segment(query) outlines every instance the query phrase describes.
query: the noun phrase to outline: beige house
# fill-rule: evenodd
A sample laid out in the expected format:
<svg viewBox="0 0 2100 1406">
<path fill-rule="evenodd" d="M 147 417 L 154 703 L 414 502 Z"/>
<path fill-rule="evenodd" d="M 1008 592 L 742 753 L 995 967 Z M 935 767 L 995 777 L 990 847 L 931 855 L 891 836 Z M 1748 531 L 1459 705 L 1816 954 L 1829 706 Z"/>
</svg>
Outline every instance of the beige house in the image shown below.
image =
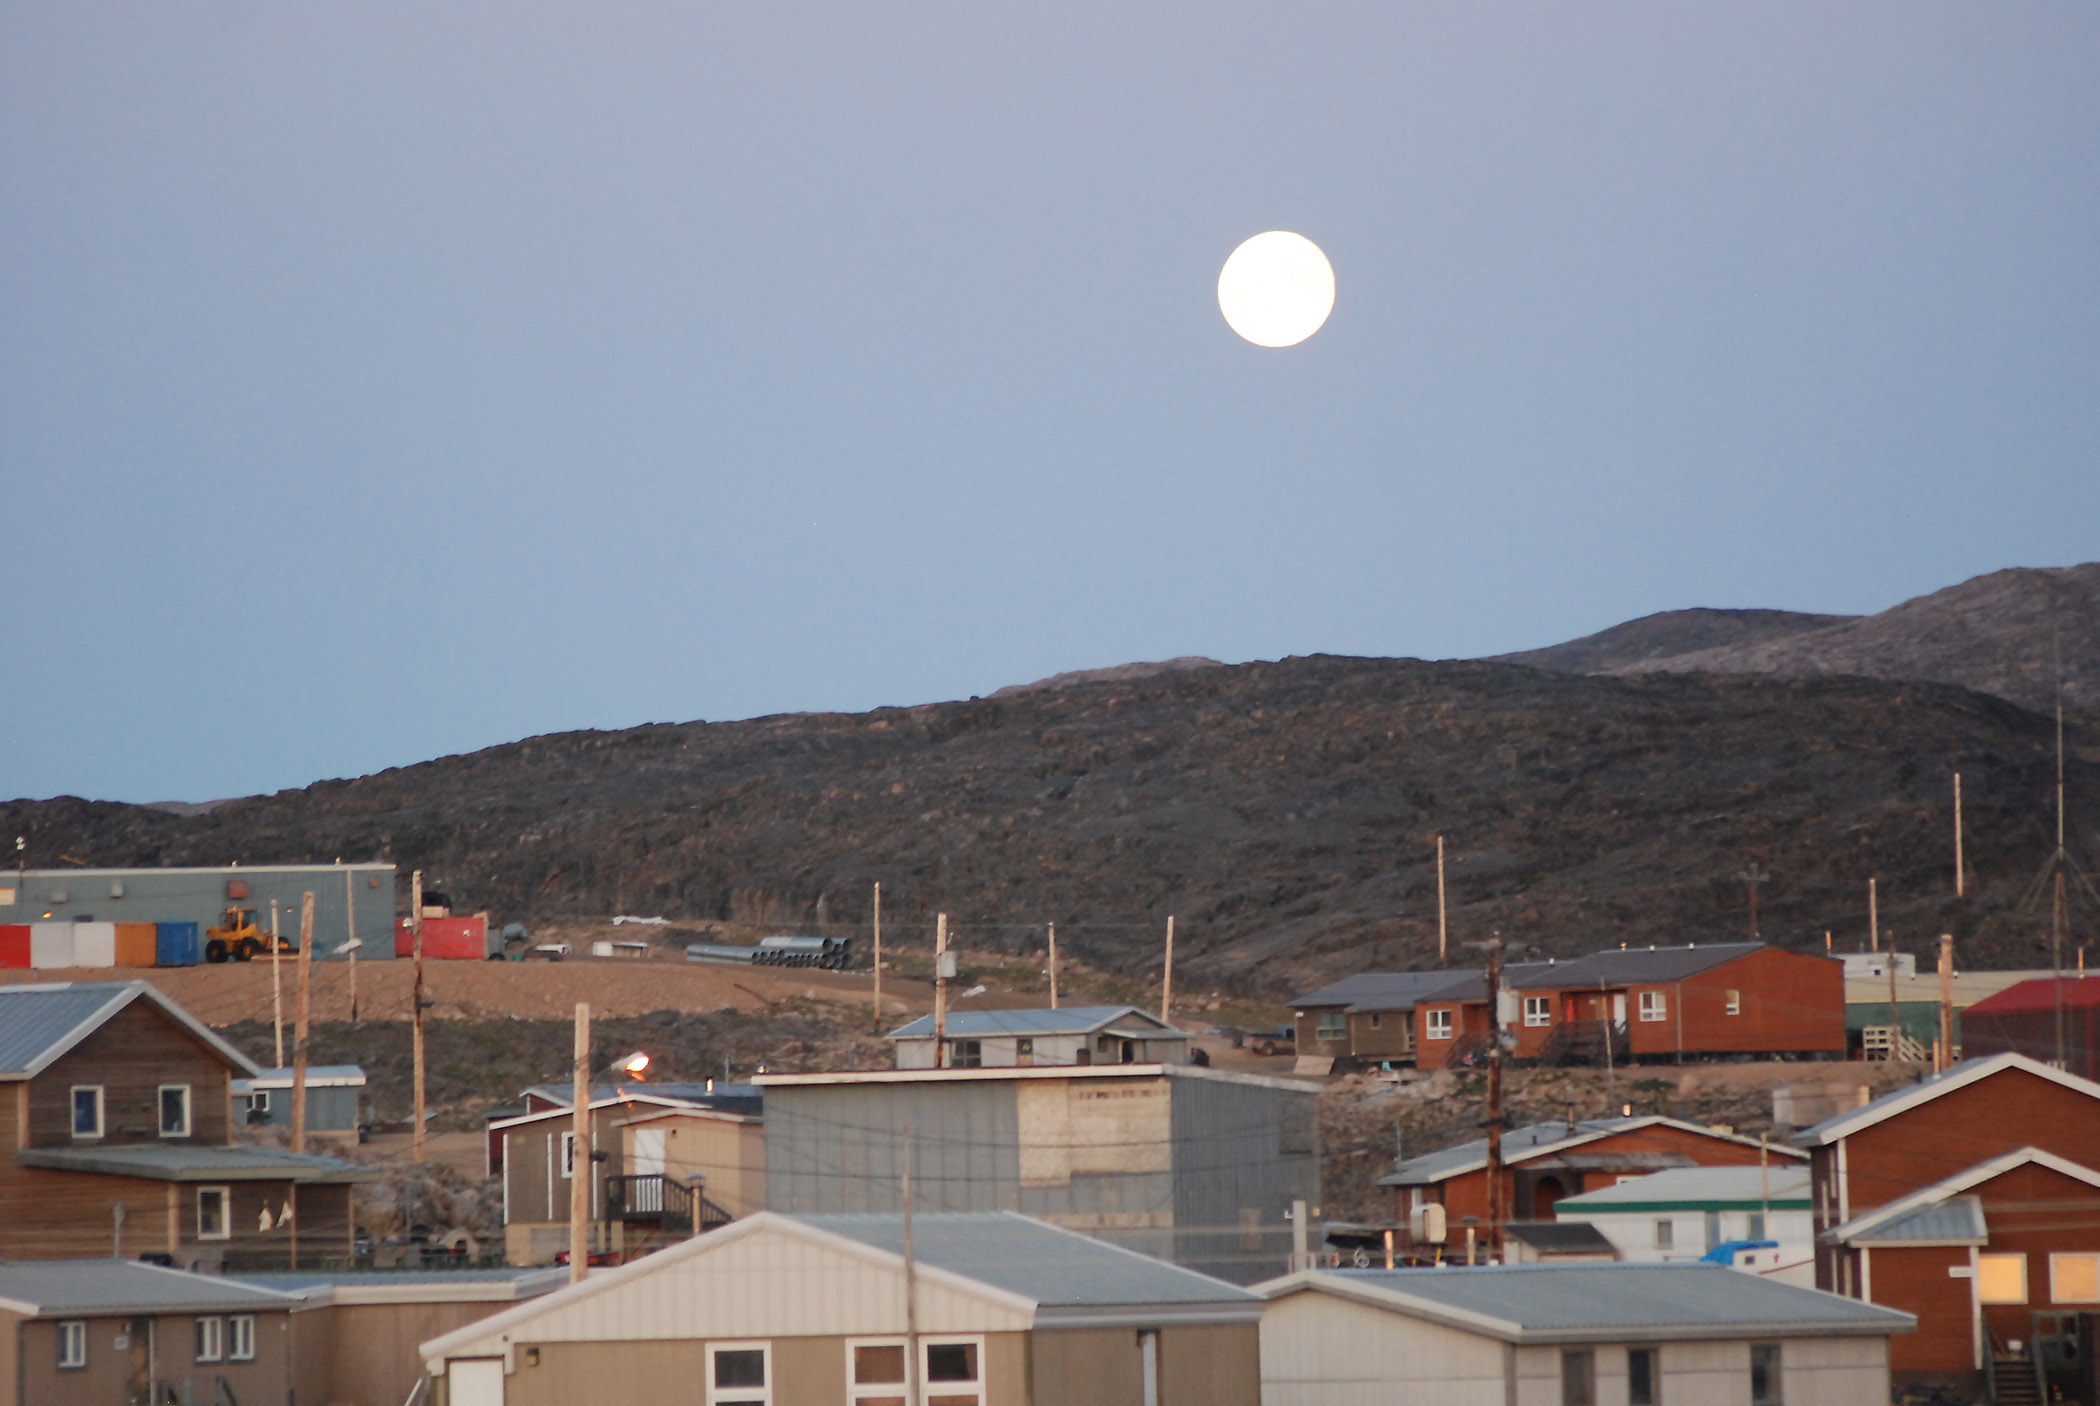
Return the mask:
<svg viewBox="0 0 2100 1406">
<path fill-rule="evenodd" d="M 1262 1406 L 1704 1406 L 1860 1406 L 1889 1400 L 1889 1337 L 1914 1330 L 1913 1316 L 1715 1265 L 1583 1263 L 1299 1273 L 1255 1287 L 1268 1299 L 1261 1326 Z"/>
<path fill-rule="evenodd" d="M 600 1406 L 916 1406 L 1260 1406 L 1259 1298 L 1247 1290 L 1009 1212 L 915 1215 L 908 1262 L 902 1215 L 787 1216 L 765 1212 L 424 1343 L 434 1406 L 535 1406 L 587 1401 Z"/>
</svg>

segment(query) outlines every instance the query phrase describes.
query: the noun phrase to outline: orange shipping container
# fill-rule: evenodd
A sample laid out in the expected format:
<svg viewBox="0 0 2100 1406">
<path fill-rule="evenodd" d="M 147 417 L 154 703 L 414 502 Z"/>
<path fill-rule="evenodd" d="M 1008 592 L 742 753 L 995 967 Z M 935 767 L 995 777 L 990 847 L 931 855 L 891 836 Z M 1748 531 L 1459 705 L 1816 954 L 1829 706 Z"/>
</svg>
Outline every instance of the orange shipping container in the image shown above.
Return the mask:
<svg viewBox="0 0 2100 1406">
<path fill-rule="evenodd" d="M 156 965 L 157 929 L 154 923 L 119 922 L 115 924 L 115 965 L 119 967 L 151 967 Z"/>
</svg>

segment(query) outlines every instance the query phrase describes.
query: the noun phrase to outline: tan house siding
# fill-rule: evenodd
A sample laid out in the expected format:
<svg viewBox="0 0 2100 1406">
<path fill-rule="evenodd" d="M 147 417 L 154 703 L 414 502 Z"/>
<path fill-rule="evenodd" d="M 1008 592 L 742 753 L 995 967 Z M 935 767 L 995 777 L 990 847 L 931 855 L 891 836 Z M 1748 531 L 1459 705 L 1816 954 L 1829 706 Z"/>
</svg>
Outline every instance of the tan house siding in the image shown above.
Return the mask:
<svg viewBox="0 0 2100 1406">
<path fill-rule="evenodd" d="M 139 1000 L 124 1008 L 29 1082 L 29 1146 L 46 1147 L 105 1146 L 170 1141 L 195 1145 L 224 1145 L 230 1141 L 231 1070 L 220 1056 L 150 1003 Z M 74 1139 L 71 1129 L 71 1092 L 74 1085 L 103 1086 L 105 1135 L 99 1139 Z M 187 1138 L 163 1139 L 158 1134 L 158 1090 L 163 1084 L 186 1084 L 191 1087 L 190 1132 Z"/>
<path fill-rule="evenodd" d="M 1160 1406 L 1261 1406 L 1259 1324 L 1245 1324 L 1168 1327 L 1161 1331 L 1159 1352 Z M 1086 1396 L 1065 1397 L 1073 1406 L 1083 1406 Z M 1037 1333 L 1038 1342 L 1055 1335 Z"/>
<path fill-rule="evenodd" d="M 86 1366 L 81 1369 L 58 1369 L 58 1318 L 23 1320 L 10 1314 L 0 1318 L 0 1325 L 12 1341 L 19 1325 L 20 1357 L 4 1388 L 10 1394 L 21 1383 L 19 1406 L 58 1406 L 62 1404 L 130 1401 L 135 1375 L 149 1371 L 143 1340 L 150 1320 L 152 1348 L 150 1372 L 164 1391 L 172 1390 L 176 1400 L 211 1401 L 216 1380 L 222 1378 L 241 1402 L 283 1400 L 292 1385 L 286 1311 L 255 1314 L 255 1361 L 200 1363 L 194 1357 L 196 1316 L 178 1313 L 151 1318 L 88 1317 Z M 122 1350 L 115 1345 L 120 1333 L 132 1342 Z"/>
<path fill-rule="evenodd" d="M 603 1406 L 705 1406 L 707 1350 L 711 1342 L 764 1343 L 771 1347 L 773 1406 L 843 1406 L 848 1401 L 846 1336 L 812 1336 L 599 1342 L 519 1343 L 516 1368 L 507 1379 L 506 1406 L 565 1406 L 584 1401 Z M 1029 1406 L 1026 1334 L 987 1334 L 982 1362 L 988 1406 Z M 1080 1406 L 1103 1402 L 1100 1393 L 1083 1391 L 1056 1400 Z M 1054 1406 L 1039 1394 L 1034 1406 Z"/>
</svg>

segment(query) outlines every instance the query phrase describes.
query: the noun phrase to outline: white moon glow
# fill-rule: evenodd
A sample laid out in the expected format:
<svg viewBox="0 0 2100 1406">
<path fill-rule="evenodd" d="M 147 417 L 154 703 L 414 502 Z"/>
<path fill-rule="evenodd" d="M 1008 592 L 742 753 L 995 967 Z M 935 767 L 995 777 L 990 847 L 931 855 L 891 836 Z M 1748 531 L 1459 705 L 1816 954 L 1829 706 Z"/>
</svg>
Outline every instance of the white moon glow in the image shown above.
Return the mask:
<svg viewBox="0 0 2100 1406">
<path fill-rule="evenodd" d="M 1298 233 L 1272 230 L 1245 240 L 1228 258 L 1219 276 L 1218 293 L 1220 308 L 1231 329 L 1246 340 L 1262 347 L 1279 348 L 1297 345 L 1319 330 L 1330 314 L 1335 300 L 1335 279 L 1331 265 L 1319 247 Z"/>
</svg>

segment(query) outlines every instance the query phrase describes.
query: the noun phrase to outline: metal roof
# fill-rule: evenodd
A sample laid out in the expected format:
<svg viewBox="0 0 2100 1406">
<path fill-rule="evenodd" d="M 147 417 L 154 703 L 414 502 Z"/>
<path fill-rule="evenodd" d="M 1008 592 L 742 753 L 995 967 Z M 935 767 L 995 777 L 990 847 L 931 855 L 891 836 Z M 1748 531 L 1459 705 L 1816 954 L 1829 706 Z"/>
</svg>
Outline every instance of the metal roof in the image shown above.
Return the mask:
<svg viewBox="0 0 2100 1406">
<path fill-rule="evenodd" d="M 975 1038 L 987 1036 L 1087 1035 L 1131 1016 L 1154 1028 L 1148 1035 L 1187 1039 L 1187 1034 L 1134 1007 L 1125 1005 L 1072 1007 L 949 1011 L 944 1019 L 947 1038 Z M 926 1038 L 934 1034 L 934 1017 L 926 1014 L 888 1033 L 887 1039 Z"/>
<path fill-rule="evenodd" d="M 32 1316 L 148 1314 L 158 1312 L 244 1312 L 293 1309 L 299 1302 L 294 1296 L 219 1276 L 208 1276 L 130 1260 L 96 1259 L 53 1261 L 0 1261 L 0 1305 Z"/>
<path fill-rule="evenodd" d="M 1761 1205 L 1790 1210 L 1810 1208 L 1810 1172 L 1792 1160 L 1763 1171 L 1757 1166 L 1692 1166 L 1661 1171 L 1578 1195 L 1566 1196 L 1554 1204 L 1556 1216 L 1569 1209 L 1605 1212 L 1669 1208 L 1702 1209 L 1756 1209 Z"/>
<path fill-rule="evenodd" d="M 319 1065 L 308 1067 L 305 1080 L 307 1087 L 362 1087 L 368 1082 L 365 1073 L 358 1065 Z M 292 1088 L 295 1082 L 295 1072 L 291 1067 L 261 1069 L 255 1077 L 234 1080 L 234 1091 L 238 1093 L 259 1089 Z"/>
<path fill-rule="evenodd" d="M 623 1100 L 669 1102 L 689 1104 L 725 1112 L 757 1114 L 762 1112 L 763 1088 L 753 1083 L 717 1083 L 711 1087 L 706 1083 L 638 1083 L 596 1086 L 590 1091 L 593 1105 Z M 523 1092 L 566 1109 L 572 1104 L 573 1086 L 567 1083 L 546 1083 L 529 1087 Z"/>
<path fill-rule="evenodd" d="M 1955 1242 L 1980 1244 L 1989 1241 L 1989 1232 L 1981 1200 L 1974 1196 L 1957 1196 L 1940 1203 L 1923 1205 L 1889 1218 L 1878 1224 L 1844 1237 L 1846 1244 L 1882 1245 Z"/>
<path fill-rule="evenodd" d="M 171 1143 L 74 1148 L 26 1148 L 14 1154 L 21 1165 L 175 1182 L 288 1180 L 304 1184 L 376 1180 L 381 1170 L 337 1158 L 247 1145 L 217 1146 Z"/>
<path fill-rule="evenodd" d="M 1362 972 L 1298 997 L 1287 1003 L 1295 1010 L 1337 1006 L 1360 1010 L 1394 1010 L 1410 1008 L 1446 988 L 1481 983 L 1481 974 L 1475 971 L 1440 970 L 1432 972 Z"/>
<path fill-rule="evenodd" d="M 2046 977 L 2022 981 L 1967 1007 L 1965 1014 L 1982 1015 L 2053 1012 L 2057 1007 L 2059 987 L 2063 1005 L 2068 1009 L 2100 1008 L 2100 972 L 2060 978 Z"/>
<path fill-rule="evenodd" d="M 1300 1273 L 1256 1287 L 1269 1298 L 1306 1290 L 1325 1292 L 1514 1343 L 1683 1340 L 1764 1337 L 1882 1335 L 1913 1330 L 1916 1319 L 1910 1314 L 1724 1267 L 1695 1263 L 1578 1263 Z"/>
<path fill-rule="evenodd" d="M 1574 1254 L 1600 1255 L 1608 1259 L 1616 1259 L 1617 1253 L 1611 1241 L 1592 1225 L 1584 1221 L 1557 1222 L 1512 1222 L 1504 1225 L 1504 1234 L 1543 1253 L 1563 1255 Z"/>
<path fill-rule="evenodd" d="M 1039 1320 L 1061 1309 L 1072 1310 L 1143 1305 L 1243 1305 L 1258 1311 L 1259 1295 L 1210 1277 L 1015 1212 L 917 1214 L 914 1218 L 914 1253 L 920 1261 L 1036 1301 Z M 903 1253 L 903 1217 L 898 1214 L 792 1215 L 794 1221 L 896 1254 Z"/>
<path fill-rule="evenodd" d="M 1883 1227 L 1924 1208 L 1940 1206 L 2019 1167 L 2035 1165 L 2091 1187 L 2100 1187 L 2100 1172 L 2034 1146 L 2028 1146 L 2003 1153 L 1863 1213 L 1823 1233 L 1824 1239 L 1845 1244 L 1879 1233 Z"/>
<path fill-rule="evenodd" d="M 1512 972 L 1506 984 L 1518 989 L 1604 987 L 1673 982 L 1765 949 L 1766 944 L 1750 942 L 1664 947 L 1609 949 L 1564 962 L 1528 964 L 1522 972 Z"/>
<path fill-rule="evenodd" d="M 0 1081 L 32 1079 L 127 1006 L 140 999 L 149 1001 L 226 1061 L 236 1072 L 252 1076 L 259 1071 L 252 1061 L 145 981 L 79 982 L 0 986 Z"/>
<path fill-rule="evenodd" d="M 297 1297 L 310 1304 L 512 1302 L 551 1292 L 569 1282 L 566 1267 L 487 1267 L 467 1269 L 293 1271 L 238 1274 L 230 1277 L 239 1282 Z"/>
<path fill-rule="evenodd" d="M 1611 1134 L 1653 1126 L 1667 1126 L 1739 1144 L 1757 1146 L 1755 1140 L 1659 1115 L 1581 1119 L 1570 1128 L 1564 1120 L 1538 1123 L 1504 1132 L 1502 1147 L 1505 1163 L 1526 1162 L 1561 1149 L 1573 1150 Z M 1379 1186 L 1427 1185 L 1486 1165 L 1486 1138 L 1478 1138 L 1407 1160 L 1379 1180 Z M 1610 1157 L 1612 1164 L 1653 1166 L 1655 1161 L 1673 1154 L 1631 1153 Z M 1797 1163 L 1805 1159 L 1797 1150 L 1775 1146 L 1770 1150 Z M 1568 1156 L 1567 1161 L 1573 1166 L 1578 1156 Z"/>
<path fill-rule="evenodd" d="M 2018 1053 L 2008 1052 L 1962 1061 L 1939 1074 L 1889 1093 L 1795 1134 L 1791 1140 L 1799 1146 L 1826 1145 L 1949 1092 L 2009 1070 L 2017 1070 L 2100 1100 L 2100 1084 L 2050 1067 Z"/>
</svg>

